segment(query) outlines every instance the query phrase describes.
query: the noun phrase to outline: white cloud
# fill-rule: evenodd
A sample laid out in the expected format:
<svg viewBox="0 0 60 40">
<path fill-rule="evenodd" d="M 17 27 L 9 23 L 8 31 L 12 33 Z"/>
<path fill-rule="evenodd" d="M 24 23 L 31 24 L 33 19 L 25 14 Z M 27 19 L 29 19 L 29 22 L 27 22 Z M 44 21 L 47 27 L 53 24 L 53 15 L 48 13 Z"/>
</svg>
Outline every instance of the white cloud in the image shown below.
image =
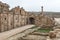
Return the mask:
<svg viewBox="0 0 60 40">
<path fill-rule="evenodd" d="M 60 11 L 60 0 L 0 0 L 1 1 L 9 4 L 11 9 L 13 7 L 20 5 L 18 6 L 24 7 L 25 10 L 32 11 L 40 11 L 40 7 L 43 5 L 44 6 L 44 10 L 47 11 Z"/>
</svg>

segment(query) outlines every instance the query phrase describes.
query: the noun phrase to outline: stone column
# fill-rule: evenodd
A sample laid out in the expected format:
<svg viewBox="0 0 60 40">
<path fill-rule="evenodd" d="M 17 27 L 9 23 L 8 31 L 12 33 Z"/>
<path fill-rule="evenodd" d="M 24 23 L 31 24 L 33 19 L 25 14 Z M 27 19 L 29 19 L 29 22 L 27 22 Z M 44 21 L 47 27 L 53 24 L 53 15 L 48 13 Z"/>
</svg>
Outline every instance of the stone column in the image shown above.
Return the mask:
<svg viewBox="0 0 60 40">
<path fill-rule="evenodd" d="M 14 11 L 13 13 L 13 29 L 14 27 Z"/>
<path fill-rule="evenodd" d="M 41 11 L 43 14 L 43 6 L 41 6 Z"/>
<path fill-rule="evenodd" d="M 26 11 L 24 17 L 25 15 L 25 21 L 24 25 L 26 25 Z"/>
<path fill-rule="evenodd" d="M 0 14 L 0 33 L 1 31 L 1 12 Z"/>
<path fill-rule="evenodd" d="M 0 33 L 1 31 L 1 4 L 0 6 Z"/>
<path fill-rule="evenodd" d="M 9 17 L 7 12 L 7 30 L 9 30 L 8 25 L 8 19 Z"/>
<path fill-rule="evenodd" d="M 29 24 L 29 14 L 28 12 L 27 22 L 28 20 L 28 26 Z"/>
</svg>

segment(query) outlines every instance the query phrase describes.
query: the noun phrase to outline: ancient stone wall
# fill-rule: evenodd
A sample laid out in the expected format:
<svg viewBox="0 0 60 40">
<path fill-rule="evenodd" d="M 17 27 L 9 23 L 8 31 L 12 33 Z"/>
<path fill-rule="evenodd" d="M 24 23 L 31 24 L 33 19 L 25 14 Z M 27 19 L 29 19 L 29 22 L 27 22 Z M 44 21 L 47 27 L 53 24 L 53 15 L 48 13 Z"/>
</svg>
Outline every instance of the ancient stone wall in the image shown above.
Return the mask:
<svg viewBox="0 0 60 40">
<path fill-rule="evenodd" d="M 29 13 L 29 14 L 28 18 L 29 16 L 28 20 L 30 17 L 36 19 L 34 21 L 36 22 L 34 24 L 38 26 L 50 27 L 54 26 L 54 19 L 49 17 L 42 12 L 42 14 L 39 14 L 37 15 L 33 13 Z M 29 22 L 31 22 L 30 19 Z"/>
<path fill-rule="evenodd" d="M 1 32 L 9 30 L 23 26 L 29 24 L 33 24 L 39 26 L 43 25 L 44 26 L 50 26 L 54 25 L 54 20 L 45 15 L 44 16 L 43 10 L 43 6 L 42 8 L 42 12 L 39 14 L 38 15 L 33 13 L 34 12 L 30 13 L 29 13 L 23 9 L 23 7 L 20 8 L 19 6 L 15 7 L 10 10 L 9 9 L 9 5 L 5 3 L 0 2 L 0 30 Z M 30 18 L 31 18 L 31 19 L 30 20 Z"/>
<path fill-rule="evenodd" d="M 11 11 L 8 15 L 8 29 L 10 30 L 14 28 L 14 27 L 13 24 L 14 26 L 13 17 L 13 13 Z"/>
<path fill-rule="evenodd" d="M 0 2 L 0 18 L 1 16 L 0 21 L 0 31 L 4 31 L 8 30 L 8 18 L 9 6 L 8 4 Z"/>
<path fill-rule="evenodd" d="M 0 2 L 0 32 L 6 31 L 9 30 L 22 26 L 26 25 L 27 13 L 24 9 L 19 7 L 19 6 L 16 7 L 11 9 L 10 11 L 9 9 L 9 5 L 5 3 Z"/>
</svg>

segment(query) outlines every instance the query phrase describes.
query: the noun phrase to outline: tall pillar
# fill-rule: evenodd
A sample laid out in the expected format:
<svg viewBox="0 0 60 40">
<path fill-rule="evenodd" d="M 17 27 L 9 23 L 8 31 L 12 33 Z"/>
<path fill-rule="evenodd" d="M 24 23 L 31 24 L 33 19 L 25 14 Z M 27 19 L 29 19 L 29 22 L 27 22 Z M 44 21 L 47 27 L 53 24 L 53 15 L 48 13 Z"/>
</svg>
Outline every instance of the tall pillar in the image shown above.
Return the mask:
<svg viewBox="0 0 60 40">
<path fill-rule="evenodd" d="M 7 30 L 9 30 L 8 23 L 8 19 L 9 17 L 7 12 Z"/>
<path fill-rule="evenodd" d="M 41 14 L 43 14 L 43 6 L 41 6 Z"/>
<path fill-rule="evenodd" d="M 1 12 L 0 14 L 0 33 L 1 31 Z"/>
<path fill-rule="evenodd" d="M 12 30 L 14 27 L 14 11 L 13 14 L 13 25 Z"/>
<path fill-rule="evenodd" d="M 29 23 L 29 13 L 27 19 L 28 17 L 28 26 L 30 22 Z"/>
<path fill-rule="evenodd" d="M 0 12 L 0 33 L 1 31 L 1 11 Z M 0 9 L 1 10 L 1 7 Z"/>
<path fill-rule="evenodd" d="M 41 6 L 41 10 L 43 13 L 43 6 Z"/>
</svg>

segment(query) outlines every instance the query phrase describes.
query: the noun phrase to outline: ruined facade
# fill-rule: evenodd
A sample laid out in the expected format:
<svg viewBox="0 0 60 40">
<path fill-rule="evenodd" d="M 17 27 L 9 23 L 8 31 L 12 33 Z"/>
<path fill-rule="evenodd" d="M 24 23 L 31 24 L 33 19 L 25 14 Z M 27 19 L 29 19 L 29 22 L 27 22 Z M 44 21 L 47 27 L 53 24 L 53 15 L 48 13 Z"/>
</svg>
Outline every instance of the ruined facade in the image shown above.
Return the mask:
<svg viewBox="0 0 60 40">
<path fill-rule="evenodd" d="M 10 11 L 9 9 L 9 5 L 5 3 L 0 2 L 0 32 L 1 32 L 13 29 L 14 28 L 15 28 L 26 25 L 26 22 L 27 14 L 24 9 L 19 7 L 19 6 L 16 7 L 11 9 Z"/>
<path fill-rule="evenodd" d="M 50 17 L 44 14 L 43 9 L 43 5 L 41 8 L 41 13 L 39 14 L 35 14 L 32 12 L 33 13 L 29 13 L 29 18 L 30 20 L 29 23 L 31 22 L 31 23 L 37 25 L 37 26 L 50 27 L 54 26 L 55 24 L 54 17 Z M 34 19 L 32 21 L 30 18 Z M 32 22 L 33 21 L 33 23 Z"/>
<path fill-rule="evenodd" d="M 44 16 L 43 10 L 43 6 L 42 9 L 41 13 L 37 15 L 33 13 L 30 13 L 24 10 L 23 7 L 21 8 L 18 6 L 14 8 L 13 7 L 10 11 L 9 8 L 10 6 L 8 4 L 0 2 L 0 32 L 2 32 L 16 28 L 29 24 L 33 24 L 38 26 L 42 25 L 47 26 L 45 25 L 49 25 L 49 26 L 54 24 L 54 23 L 53 19 L 50 18 L 45 15 Z"/>
</svg>

